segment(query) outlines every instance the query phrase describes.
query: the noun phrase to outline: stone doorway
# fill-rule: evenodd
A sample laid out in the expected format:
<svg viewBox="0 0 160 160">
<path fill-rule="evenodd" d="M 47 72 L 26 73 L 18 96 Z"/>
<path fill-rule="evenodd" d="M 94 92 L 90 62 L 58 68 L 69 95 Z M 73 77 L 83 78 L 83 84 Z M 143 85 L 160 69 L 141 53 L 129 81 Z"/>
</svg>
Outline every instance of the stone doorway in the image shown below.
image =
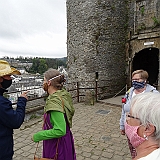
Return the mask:
<svg viewBox="0 0 160 160">
<path fill-rule="evenodd" d="M 158 86 L 159 63 L 159 49 L 157 48 L 150 47 L 148 48 L 143 49 L 137 53 L 136 52 L 134 58 L 133 56 L 132 67 L 132 72 L 138 69 L 143 69 L 147 71 L 149 75 L 148 82 L 150 84 L 156 87 Z"/>
</svg>

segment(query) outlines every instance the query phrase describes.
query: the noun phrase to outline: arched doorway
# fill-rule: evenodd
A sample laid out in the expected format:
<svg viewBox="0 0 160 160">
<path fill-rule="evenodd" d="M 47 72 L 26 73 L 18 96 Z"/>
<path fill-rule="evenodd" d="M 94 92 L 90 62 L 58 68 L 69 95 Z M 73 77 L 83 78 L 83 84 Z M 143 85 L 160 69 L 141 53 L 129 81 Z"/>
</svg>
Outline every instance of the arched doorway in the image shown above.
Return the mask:
<svg viewBox="0 0 160 160">
<path fill-rule="evenodd" d="M 150 84 L 154 86 L 157 86 L 158 84 L 159 65 L 159 50 L 158 48 L 154 48 L 150 47 L 151 48 L 146 48 L 142 50 L 135 54 L 134 59 L 133 57 L 132 68 L 132 72 L 138 69 L 142 69 L 147 71 L 149 75 L 148 82 Z"/>
</svg>

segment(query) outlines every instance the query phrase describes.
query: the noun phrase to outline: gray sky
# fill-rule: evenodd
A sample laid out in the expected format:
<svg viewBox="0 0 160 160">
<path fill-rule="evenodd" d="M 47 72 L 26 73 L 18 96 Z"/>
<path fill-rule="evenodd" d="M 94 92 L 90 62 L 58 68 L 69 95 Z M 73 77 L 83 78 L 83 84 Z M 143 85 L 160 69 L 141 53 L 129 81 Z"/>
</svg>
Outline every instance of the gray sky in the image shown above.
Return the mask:
<svg viewBox="0 0 160 160">
<path fill-rule="evenodd" d="M 67 39 L 67 30 L 66 7 L 66 0 L 0 0 L 0 58 L 6 56 L 15 58 L 19 56 L 28 57 L 39 57 L 54 58 L 67 57 L 67 47 L 66 43 Z"/>
</svg>

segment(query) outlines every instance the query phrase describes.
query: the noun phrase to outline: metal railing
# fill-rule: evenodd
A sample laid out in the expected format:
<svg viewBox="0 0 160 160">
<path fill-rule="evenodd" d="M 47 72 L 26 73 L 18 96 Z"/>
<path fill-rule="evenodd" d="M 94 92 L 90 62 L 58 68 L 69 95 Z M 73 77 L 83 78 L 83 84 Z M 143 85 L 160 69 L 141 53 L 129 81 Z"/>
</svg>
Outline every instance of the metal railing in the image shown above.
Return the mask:
<svg viewBox="0 0 160 160">
<path fill-rule="evenodd" d="M 112 85 L 110 80 L 97 80 L 93 81 L 83 81 L 77 82 L 67 83 L 67 85 L 69 89 L 65 88 L 71 93 L 73 99 L 76 99 L 76 102 L 80 102 L 84 101 L 84 98 L 86 95 L 86 91 L 90 91 L 94 97 L 94 98 L 96 102 L 100 99 L 108 98 L 111 97 L 115 97 L 126 92 L 127 85 L 125 85 L 122 89 L 117 83 L 117 85 L 115 84 L 114 86 Z M 118 90 L 120 91 L 115 94 L 115 88 L 118 88 L 116 87 L 121 88 Z M 111 85 L 112 89 L 113 87 L 113 90 L 109 89 Z M 83 98 L 81 98 L 82 96 Z"/>
<path fill-rule="evenodd" d="M 80 102 L 80 98 L 83 97 L 87 96 L 86 95 L 85 92 L 86 94 L 86 90 L 90 90 L 92 92 L 96 102 L 97 100 L 98 102 L 98 97 L 97 99 L 99 93 L 98 92 L 98 81 L 80 81 L 82 82 L 77 82 L 67 83 L 67 86 L 71 86 L 73 87 L 68 87 L 72 89 L 68 89 L 66 88 L 68 92 L 70 92 L 72 96 L 73 99 L 76 99 L 77 102 Z M 89 84 L 88 87 L 82 87 L 85 86 L 84 83 L 88 83 Z"/>
<path fill-rule="evenodd" d="M 23 91 L 29 90 L 30 91 L 28 95 L 29 99 L 27 103 L 26 112 L 31 112 L 40 109 L 44 107 L 46 95 L 42 88 L 42 83 L 38 83 L 33 80 L 28 82 L 13 83 L 9 91 L 5 96 L 9 99 L 10 99 L 13 105 L 13 107 L 16 107 L 17 100 L 20 95 Z M 86 81 L 67 83 L 65 86 L 66 90 L 70 92 L 72 96 L 74 102 L 84 102 L 85 100 L 86 93 L 88 90 L 91 94 L 92 98 L 97 102 L 99 98 L 102 98 L 103 100 L 104 95 L 110 97 L 112 97 L 116 94 L 110 90 L 108 90 L 108 88 L 110 85 L 110 81 L 104 80 L 96 80 L 94 81 Z M 115 95 L 117 96 L 118 94 L 122 94 L 120 93 L 125 92 L 125 86 L 120 92 Z M 117 87 L 116 85 L 113 87 Z"/>
</svg>

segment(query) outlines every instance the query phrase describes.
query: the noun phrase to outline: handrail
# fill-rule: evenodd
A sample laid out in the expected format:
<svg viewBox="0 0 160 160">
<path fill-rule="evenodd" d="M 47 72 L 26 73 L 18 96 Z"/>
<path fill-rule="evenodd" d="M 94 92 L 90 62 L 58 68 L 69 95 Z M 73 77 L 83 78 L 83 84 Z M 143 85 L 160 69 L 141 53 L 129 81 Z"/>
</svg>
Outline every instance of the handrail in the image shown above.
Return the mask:
<svg viewBox="0 0 160 160">
<path fill-rule="evenodd" d="M 98 97 L 106 93 L 108 93 L 108 90 L 106 89 L 109 85 L 109 84 L 110 80 L 95 80 L 93 81 L 82 81 L 70 83 L 65 84 L 65 89 L 66 87 L 67 91 L 71 93 L 73 99 L 74 99 L 79 103 L 83 98 L 80 99 L 80 97 L 85 97 L 86 91 L 86 90 L 90 90 L 94 99 L 97 103 L 98 100 Z M 32 103 L 33 101 L 40 100 L 40 99 L 44 101 L 44 99 L 47 97 L 44 94 L 39 96 L 36 95 L 35 91 L 42 90 L 42 85 L 40 86 L 31 86 L 33 87 L 26 90 L 33 91 L 30 98 L 29 98 L 28 102 L 31 102 L 31 104 L 29 104 L 29 107 L 31 107 L 31 105 L 33 105 L 32 107 L 36 106 L 37 105 L 41 105 L 36 102 L 36 104 L 33 104 Z M 7 93 L 8 96 L 12 94 L 17 94 L 17 98 L 19 93 L 19 96 L 21 92 L 25 91 L 25 88 L 21 89 L 23 90 L 14 91 Z M 114 97 L 121 93 L 123 91 L 125 87 L 117 93 Z M 15 101 L 11 104 L 15 105 L 18 103 Z M 84 83 L 88 83 L 87 84 L 88 87 L 84 87 L 86 86 Z M 16 85 L 18 85 L 17 83 Z M 108 85 L 106 85 L 107 83 Z M 113 94 L 112 95 L 113 97 Z"/>
</svg>

